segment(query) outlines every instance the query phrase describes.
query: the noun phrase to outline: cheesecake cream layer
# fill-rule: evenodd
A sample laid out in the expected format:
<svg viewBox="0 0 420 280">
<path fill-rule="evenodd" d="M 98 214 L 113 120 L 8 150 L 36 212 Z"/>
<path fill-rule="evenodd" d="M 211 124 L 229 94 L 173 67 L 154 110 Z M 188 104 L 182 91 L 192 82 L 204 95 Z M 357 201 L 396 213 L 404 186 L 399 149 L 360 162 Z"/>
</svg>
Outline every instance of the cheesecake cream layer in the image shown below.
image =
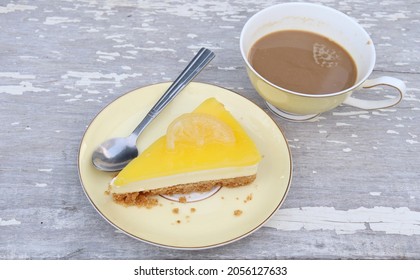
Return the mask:
<svg viewBox="0 0 420 280">
<path fill-rule="evenodd" d="M 188 184 L 197 182 L 214 181 L 218 180 L 251 176 L 257 173 L 258 164 L 255 165 L 242 167 L 232 167 L 209 170 L 186 173 L 156 178 L 148 179 L 132 183 L 122 186 L 115 185 L 113 180 L 111 181 L 110 188 L 110 192 L 114 194 L 118 194 L 138 192 L 149 191 L 162 188 L 184 184 Z"/>
</svg>

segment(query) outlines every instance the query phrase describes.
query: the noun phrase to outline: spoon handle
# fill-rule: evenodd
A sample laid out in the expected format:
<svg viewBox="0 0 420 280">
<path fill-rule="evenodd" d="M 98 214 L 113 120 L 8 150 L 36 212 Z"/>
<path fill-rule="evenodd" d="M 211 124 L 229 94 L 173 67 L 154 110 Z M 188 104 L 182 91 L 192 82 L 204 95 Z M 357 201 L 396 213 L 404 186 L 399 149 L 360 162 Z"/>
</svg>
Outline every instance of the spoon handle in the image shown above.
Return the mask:
<svg viewBox="0 0 420 280">
<path fill-rule="evenodd" d="M 175 98 L 179 92 L 187 86 L 191 80 L 193 80 L 198 73 L 215 57 L 215 54 L 210 50 L 202 47 L 181 73 L 166 91 L 158 101 L 151 109 L 140 123 L 134 130 L 130 136 L 136 140 L 139 135 L 154 118 L 165 108 L 167 104 Z"/>
</svg>

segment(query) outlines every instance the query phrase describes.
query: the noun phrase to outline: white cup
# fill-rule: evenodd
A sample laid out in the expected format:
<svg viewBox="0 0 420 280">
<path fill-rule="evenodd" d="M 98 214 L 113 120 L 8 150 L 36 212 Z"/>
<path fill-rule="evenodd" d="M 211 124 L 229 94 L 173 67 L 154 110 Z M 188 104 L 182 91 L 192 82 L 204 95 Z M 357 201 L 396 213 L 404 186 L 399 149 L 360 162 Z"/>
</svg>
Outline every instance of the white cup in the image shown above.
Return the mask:
<svg viewBox="0 0 420 280">
<path fill-rule="evenodd" d="M 341 104 L 345 104 L 364 109 L 379 109 L 393 106 L 399 103 L 402 99 L 406 89 L 405 83 L 396 78 L 384 76 L 379 78 L 368 80 L 374 68 L 376 57 L 375 49 L 372 40 L 366 31 L 355 21 L 343 13 L 331 8 L 322 5 L 307 3 L 285 3 L 272 6 L 258 12 L 249 19 L 244 26 L 240 38 L 240 48 L 242 56 L 246 64 L 247 72 L 251 82 L 258 93 L 266 102 L 270 110 L 277 115 L 292 120 L 306 120 L 314 117 L 319 114 L 333 109 Z M 298 30 L 316 33 L 328 38 L 342 46 L 352 56 L 357 68 L 357 76 L 356 81 L 350 88 L 337 92 L 325 94 L 308 94 L 296 92 L 277 86 L 260 75 L 252 66 L 249 60 L 249 54 L 252 47 L 259 39 L 271 33 L 283 30 Z M 379 85 L 391 86 L 396 89 L 398 93 L 396 97 L 379 100 L 365 100 L 351 96 L 354 90 L 374 87 Z"/>
</svg>

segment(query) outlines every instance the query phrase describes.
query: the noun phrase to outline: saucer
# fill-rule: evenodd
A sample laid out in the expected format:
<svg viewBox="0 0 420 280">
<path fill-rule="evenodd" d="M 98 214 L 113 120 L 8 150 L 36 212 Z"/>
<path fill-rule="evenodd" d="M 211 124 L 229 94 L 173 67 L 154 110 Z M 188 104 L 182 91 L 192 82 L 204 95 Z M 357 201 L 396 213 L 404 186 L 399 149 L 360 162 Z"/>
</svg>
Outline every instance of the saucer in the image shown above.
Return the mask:
<svg viewBox="0 0 420 280">
<path fill-rule="evenodd" d="M 255 104 L 235 92 L 213 85 L 193 82 L 188 85 L 161 113 L 145 130 L 139 138 L 137 144 L 140 152 L 165 133 L 170 122 L 183 113 L 190 112 L 207 98 L 213 97 L 223 104 L 241 124 L 256 144 L 262 156 L 255 181 L 249 185 L 235 188 L 222 188 L 203 198 L 192 199 L 187 203 L 182 203 L 173 199 L 157 196 L 158 205 L 149 209 L 135 206 L 127 207 L 117 204 L 106 193 L 109 183 L 116 174 L 95 169 L 91 161 L 92 152 L 100 143 L 109 138 L 128 135 L 156 102 L 171 83 L 161 83 L 140 88 L 123 95 L 105 107 L 93 120 L 88 127 L 81 142 L 78 160 L 79 177 L 84 191 L 91 204 L 106 221 L 127 235 L 142 241 L 159 246 L 180 249 L 201 249 L 220 246 L 236 241 L 256 231 L 274 214 L 284 201 L 290 186 L 292 175 L 292 164 L 290 150 L 283 133 L 271 117 Z"/>
</svg>

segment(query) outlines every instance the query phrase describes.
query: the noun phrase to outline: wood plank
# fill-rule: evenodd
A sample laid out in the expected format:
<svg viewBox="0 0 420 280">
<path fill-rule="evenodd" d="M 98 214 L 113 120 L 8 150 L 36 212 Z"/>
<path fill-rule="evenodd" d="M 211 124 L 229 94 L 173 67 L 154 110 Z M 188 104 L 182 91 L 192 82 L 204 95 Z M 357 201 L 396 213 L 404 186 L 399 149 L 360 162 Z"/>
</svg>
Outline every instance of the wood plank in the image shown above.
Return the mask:
<svg viewBox="0 0 420 280">
<path fill-rule="evenodd" d="M 285 133 L 292 152 L 294 168 L 292 185 L 284 205 L 264 227 L 244 239 L 222 247 L 196 252 L 159 248 L 134 239 L 113 228 L 93 208 L 84 194 L 78 178 L 77 157 L 80 141 L 86 128 L 95 115 L 110 102 L 122 94 L 138 87 L 173 80 L 200 46 L 215 50 L 216 58 L 195 80 L 226 87 L 251 100 L 270 114 L 248 80 L 238 46 L 241 28 L 249 17 L 259 10 L 272 4 L 243 1 L 184 2 L 180 5 L 171 2 L 141 1 L 77 1 L 59 1 L 54 6 L 40 0 L 18 5 L 8 0 L 0 6 L 0 54 L 2 65 L 0 72 L 0 199 L 0 259 L 295 259 L 420 259 L 420 253 L 420 168 L 419 153 L 420 79 L 419 30 L 420 4 L 414 1 L 320 1 L 353 17 L 364 26 L 374 41 L 377 52 L 377 63 L 372 77 L 387 75 L 402 79 L 407 85 L 407 94 L 401 103 L 390 109 L 367 111 L 342 105 L 310 122 L 295 123 L 272 116 Z M 374 89 L 373 98 L 395 94 L 390 88 Z M 361 91 L 358 96 L 370 96 Z"/>
</svg>

